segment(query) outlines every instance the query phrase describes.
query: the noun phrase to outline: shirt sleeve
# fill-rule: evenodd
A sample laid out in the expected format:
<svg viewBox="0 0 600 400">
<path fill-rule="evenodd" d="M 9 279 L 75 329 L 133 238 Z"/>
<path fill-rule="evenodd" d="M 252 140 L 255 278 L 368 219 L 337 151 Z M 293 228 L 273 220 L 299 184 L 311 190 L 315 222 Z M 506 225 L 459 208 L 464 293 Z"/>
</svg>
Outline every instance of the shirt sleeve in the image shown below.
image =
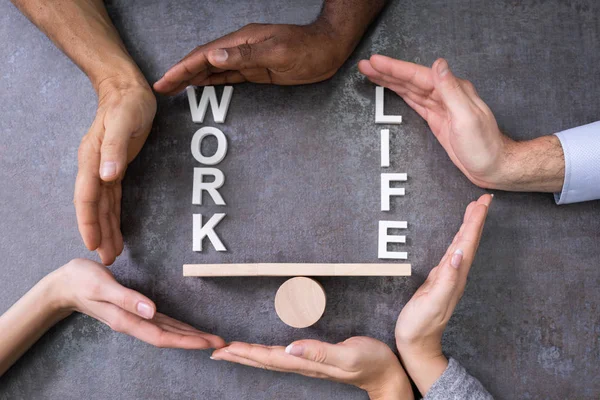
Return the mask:
<svg viewBox="0 0 600 400">
<path fill-rule="evenodd" d="M 562 191 L 554 194 L 557 205 L 580 202 L 591 200 L 600 199 L 600 121 L 567 130 L 555 134 L 558 138 L 563 149 L 565 161 L 565 176 Z"/>
<path fill-rule="evenodd" d="M 476 378 L 468 374 L 466 370 L 455 360 L 450 357 L 448 366 L 444 372 L 436 382 L 431 387 L 422 400 L 493 400 L 493 398 Z"/>
</svg>

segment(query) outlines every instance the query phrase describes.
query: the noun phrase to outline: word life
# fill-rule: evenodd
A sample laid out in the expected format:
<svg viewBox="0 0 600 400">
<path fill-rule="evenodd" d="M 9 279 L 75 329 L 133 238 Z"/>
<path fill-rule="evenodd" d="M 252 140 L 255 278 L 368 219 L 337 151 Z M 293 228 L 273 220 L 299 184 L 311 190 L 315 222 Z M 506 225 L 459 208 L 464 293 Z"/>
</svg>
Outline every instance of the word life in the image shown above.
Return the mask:
<svg viewBox="0 0 600 400">
<path fill-rule="evenodd" d="M 378 258 L 383 259 L 408 259 L 408 252 L 388 251 L 388 244 L 393 243 L 406 243 L 406 236 L 402 235 L 393 235 L 389 233 L 389 229 L 407 229 L 407 221 L 394 221 L 385 220 L 379 221 L 378 240 Z M 381 173 L 381 211 L 390 212 L 390 202 L 392 196 L 405 196 L 405 188 L 392 187 L 392 182 L 400 182 L 407 181 L 407 173 Z M 375 124 L 402 124 L 402 117 L 393 115 L 384 115 L 384 87 L 376 86 L 376 103 Z M 390 168 L 390 142 L 389 129 L 382 129 L 380 133 L 381 135 L 381 168 Z"/>
</svg>

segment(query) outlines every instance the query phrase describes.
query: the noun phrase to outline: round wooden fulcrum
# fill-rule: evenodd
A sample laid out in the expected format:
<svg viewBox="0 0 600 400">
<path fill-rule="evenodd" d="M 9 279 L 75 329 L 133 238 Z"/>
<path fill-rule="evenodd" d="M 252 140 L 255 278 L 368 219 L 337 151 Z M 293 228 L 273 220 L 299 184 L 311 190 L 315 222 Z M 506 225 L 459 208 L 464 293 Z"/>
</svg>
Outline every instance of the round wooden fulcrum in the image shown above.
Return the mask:
<svg viewBox="0 0 600 400">
<path fill-rule="evenodd" d="M 275 299 L 275 309 L 280 319 L 286 324 L 295 328 L 306 328 L 316 323 L 324 313 L 326 304 L 326 296 L 323 287 L 316 281 L 312 279 L 304 277 L 296 277 L 288 280 L 281 285 L 276 294 Z"/>
</svg>

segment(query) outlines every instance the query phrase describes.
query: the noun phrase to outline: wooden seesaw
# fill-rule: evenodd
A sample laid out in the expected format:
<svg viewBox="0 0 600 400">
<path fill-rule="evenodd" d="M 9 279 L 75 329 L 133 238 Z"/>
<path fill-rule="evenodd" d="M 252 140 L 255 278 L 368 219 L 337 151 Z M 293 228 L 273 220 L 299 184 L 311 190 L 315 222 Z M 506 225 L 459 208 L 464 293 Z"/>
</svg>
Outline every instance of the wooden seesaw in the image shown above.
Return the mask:
<svg viewBox="0 0 600 400">
<path fill-rule="evenodd" d="M 183 266 L 183 276 L 190 277 L 276 277 L 290 276 L 294 277 L 283 283 L 278 290 L 275 297 L 275 310 L 282 321 L 288 325 L 297 328 L 306 328 L 317 322 L 324 313 L 326 304 L 326 296 L 323 287 L 316 281 L 307 276 L 335 276 L 339 277 L 358 276 L 411 276 L 411 264 L 378 263 L 372 264 L 324 264 L 316 263 L 312 264 L 292 263 L 256 263 L 254 264 L 187 264 Z"/>
</svg>

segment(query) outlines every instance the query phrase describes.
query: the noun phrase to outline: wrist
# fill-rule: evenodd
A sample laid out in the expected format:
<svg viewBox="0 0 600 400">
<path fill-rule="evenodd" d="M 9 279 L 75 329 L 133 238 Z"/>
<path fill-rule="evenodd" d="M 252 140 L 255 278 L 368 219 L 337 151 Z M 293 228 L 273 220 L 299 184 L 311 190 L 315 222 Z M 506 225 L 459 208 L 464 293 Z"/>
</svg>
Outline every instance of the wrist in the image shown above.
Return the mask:
<svg viewBox="0 0 600 400">
<path fill-rule="evenodd" d="M 65 273 L 62 267 L 44 277 L 38 284 L 40 292 L 44 300 L 43 304 L 46 309 L 51 315 L 63 318 L 65 318 L 74 311 L 68 299 L 68 297 L 65 282 Z"/>
<path fill-rule="evenodd" d="M 332 61 L 336 64 L 338 68 L 343 64 L 353 51 L 362 36 L 362 33 L 349 31 L 345 31 L 340 27 L 345 24 L 335 24 L 326 14 L 322 14 L 312 23 L 305 26 L 315 38 L 318 43 L 317 46 L 321 47 L 325 44 L 328 48 L 328 54 L 332 57 Z"/>
<path fill-rule="evenodd" d="M 402 398 L 403 399 L 413 399 L 413 393 L 411 385 L 405 372 L 399 362 L 397 362 L 393 365 L 386 369 L 386 373 L 375 382 L 364 386 L 363 389 L 367 391 L 370 400 L 386 400 Z"/>
<path fill-rule="evenodd" d="M 135 64 L 116 69 L 112 69 L 108 72 L 94 77 L 90 76 L 90 80 L 99 98 L 101 98 L 106 93 L 111 91 L 134 87 L 146 89 L 151 91 L 150 85 Z"/>
<path fill-rule="evenodd" d="M 565 166 L 564 155 L 559 139 L 553 135 L 540 137 L 532 140 L 519 142 L 511 140 L 507 142 L 501 164 L 498 170 L 499 172 L 488 187 L 492 189 L 515 191 L 560 192 L 564 181 Z"/>
<path fill-rule="evenodd" d="M 441 351 L 441 346 L 439 351 L 422 351 L 424 350 L 407 347 L 399 348 L 401 361 L 407 373 L 413 381 L 424 397 L 433 384 L 442 376 L 448 365 L 448 360 Z"/>
</svg>

